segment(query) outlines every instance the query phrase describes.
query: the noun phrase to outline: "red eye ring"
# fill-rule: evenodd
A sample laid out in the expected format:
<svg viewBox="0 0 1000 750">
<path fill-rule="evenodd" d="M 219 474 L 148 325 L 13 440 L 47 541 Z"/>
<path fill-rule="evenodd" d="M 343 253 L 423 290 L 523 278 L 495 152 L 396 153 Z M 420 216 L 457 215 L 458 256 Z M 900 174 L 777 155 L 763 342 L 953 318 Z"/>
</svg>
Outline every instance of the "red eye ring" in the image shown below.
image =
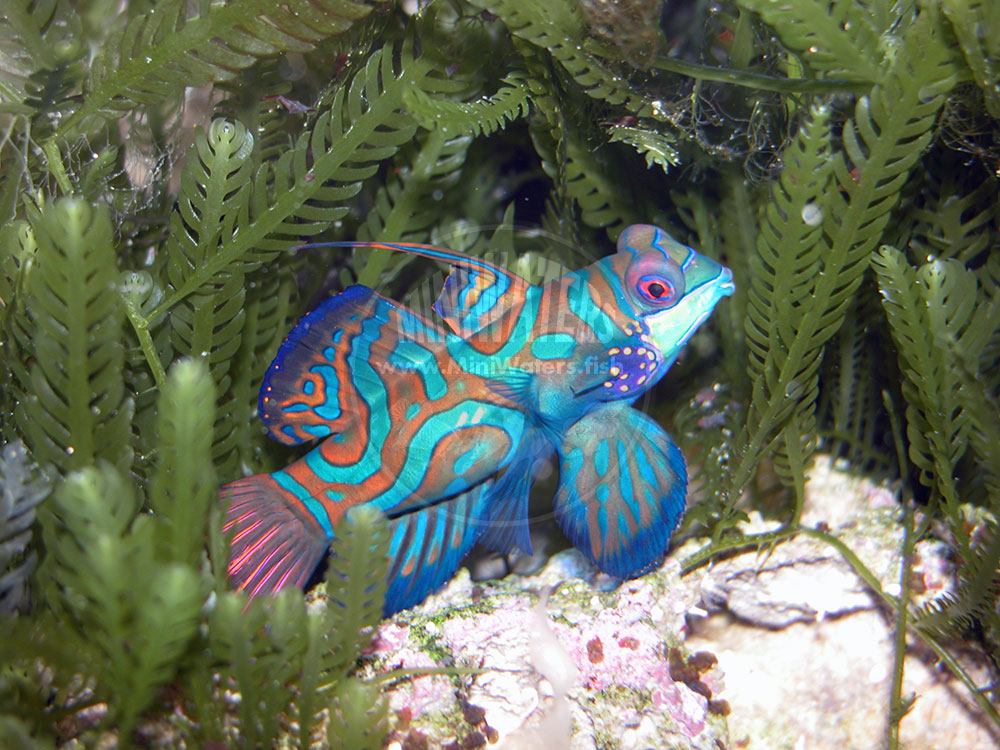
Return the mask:
<svg viewBox="0 0 1000 750">
<path fill-rule="evenodd" d="M 665 278 L 661 276 L 644 276 L 640 278 L 638 285 L 639 290 L 649 301 L 658 302 L 666 302 L 672 300 L 676 293 L 673 285 Z"/>
</svg>

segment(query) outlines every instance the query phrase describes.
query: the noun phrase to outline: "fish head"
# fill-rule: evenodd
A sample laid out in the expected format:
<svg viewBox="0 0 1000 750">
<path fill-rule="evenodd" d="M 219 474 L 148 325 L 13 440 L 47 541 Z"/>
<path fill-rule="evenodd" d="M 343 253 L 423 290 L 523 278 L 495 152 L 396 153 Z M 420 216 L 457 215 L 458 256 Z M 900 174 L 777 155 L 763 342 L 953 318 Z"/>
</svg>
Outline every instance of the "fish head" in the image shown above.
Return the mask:
<svg viewBox="0 0 1000 750">
<path fill-rule="evenodd" d="M 665 370 L 675 359 L 697 329 L 708 317 L 721 299 L 732 294 L 735 288 L 731 270 L 674 239 L 663 229 L 650 225 L 632 225 L 623 231 L 618 240 L 618 251 L 615 265 L 620 271 L 622 290 L 636 317 L 646 325 L 648 341 L 660 351 Z"/>
</svg>

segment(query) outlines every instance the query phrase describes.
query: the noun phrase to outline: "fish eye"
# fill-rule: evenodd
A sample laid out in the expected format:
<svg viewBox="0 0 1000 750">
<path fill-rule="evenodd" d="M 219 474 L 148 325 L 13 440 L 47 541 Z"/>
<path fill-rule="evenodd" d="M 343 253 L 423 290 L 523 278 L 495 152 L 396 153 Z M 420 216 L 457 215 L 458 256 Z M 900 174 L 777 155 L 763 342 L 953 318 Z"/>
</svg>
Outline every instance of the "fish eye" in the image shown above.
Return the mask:
<svg viewBox="0 0 1000 750">
<path fill-rule="evenodd" d="M 663 302 L 671 300 L 676 294 L 675 289 L 668 279 L 660 276 L 645 276 L 640 279 L 638 286 L 640 293 L 648 300 L 652 302 Z"/>
<path fill-rule="evenodd" d="M 623 281 L 630 297 L 645 312 L 661 311 L 676 305 L 685 294 L 685 274 L 679 265 L 658 251 L 650 251 L 642 254 L 631 261 L 626 270 Z"/>
</svg>

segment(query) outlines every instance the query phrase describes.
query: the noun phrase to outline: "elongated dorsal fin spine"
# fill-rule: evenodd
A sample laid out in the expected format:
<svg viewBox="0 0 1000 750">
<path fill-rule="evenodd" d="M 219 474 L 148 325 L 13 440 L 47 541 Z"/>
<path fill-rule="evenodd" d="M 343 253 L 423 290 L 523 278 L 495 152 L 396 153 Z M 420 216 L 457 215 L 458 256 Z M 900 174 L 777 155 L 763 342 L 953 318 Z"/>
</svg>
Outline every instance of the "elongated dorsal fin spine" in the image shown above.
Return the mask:
<svg viewBox="0 0 1000 750">
<path fill-rule="evenodd" d="M 453 268 L 433 307 L 456 334 L 466 337 L 471 336 L 494 322 L 523 299 L 531 285 L 522 277 L 486 260 L 459 252 L 420 243 L 343 241 L 300 245 L 295 249 L 306 249 L 332 247 L 363 247 L 409 253 L 450 264 Z"/>
</svg>

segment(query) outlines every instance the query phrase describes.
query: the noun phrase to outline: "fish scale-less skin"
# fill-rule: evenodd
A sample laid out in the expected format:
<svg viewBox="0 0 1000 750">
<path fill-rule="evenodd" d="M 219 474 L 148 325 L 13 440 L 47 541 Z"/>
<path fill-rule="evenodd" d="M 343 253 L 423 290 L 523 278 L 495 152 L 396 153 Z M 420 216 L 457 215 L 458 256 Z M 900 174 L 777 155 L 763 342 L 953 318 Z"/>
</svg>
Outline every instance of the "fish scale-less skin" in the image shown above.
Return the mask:
<svg viewBox="0 0 1000 750">
<path fill-rule="evenodd" d="M 527 502 L 537 463 L 557 452 L 562 470 L 554 514 L 570 539 L 605 571 L 624 578 L 647 569 L 661 557 L 683 512 L 686 475 L 682 455 L 661 427 L 629 406 L 662 376 L 693 332 L 732 287 L 729 271 L 678 243 L 656 227 L 638 225 L 623 231 L 616 254 L 539 287 L 487 262 L 430 246 L 377 243 L 367 245 L 420 254 L 454 266 L 434 307 L 451 331 L 364 287 L 350 287 L 303 318 L 283 344 L 262 385 L 259 411 L 273 438 L 288 444 L 323 441 L 285 469 L 224 485 L 223 495 L 232 497 L 226 528 L 234 533 L 230 577 L 252 595 L 303 582 L 321 558 L 345 513 L 356 504 L 373 504 L 388 516 L 392 533 L 386 613 L 414 605 L 448 578 L 476 539 L 499 551 L 529 550 Z"/>
<path fill-rule="evenodd" d="M 342 431 L 281 472 L 283 486 L 296 486 L 323 505 L 332 526 L 352 504 L 373 502 L 386 512 L 402 513 L 427 499 L 457 493 L 480 482 L 497 470 L 494 466 L 455 473 L 453 464 L 469 451 L 465 442 L 490 445 L 489 452 L 500 460 L 513 452 L 525 416 L 487 386 L 484 378 L 469 376 L 462 365 L 440 344 L 445 334 L 422 322 L 418 328 L 409 315 L 393 308 L 395 304 L 369 291 L 347 291 L 345 305 L 363 301 L 359 310 L 369 309 L 367 315 L 348 315 L 346 325 L 339 327 L 336 343 L 330 335 L 312 347 L 313 364 L 295 384 L 301 391 L 304 379 L 313 383 L 313 395 L 324 393 L 328 383 L 311 371 L 330 365 L 336 370 L 341 413 L 353 410 L 354 420 L 341 415 L 333 424 Z M 286 398 L 269 394 L 262 399 L 266 423 L 274 413 L 290 414 L 293 420 L 319 420 L 315 413 L 296 410 L 301 401 L 296 392 Z M 432 355 L 407 371 L 389 361 L 401 343 L 410 343 Z M 462 388 L 447 387 L 432 400 L 425 385 L 432 372 L 445 383 L 461 376 Z M 391 353 L 373 362 L 373 345 L 377 353 Z M 408 327 L 417 341 L 400 336 Z"/>
</svg>

